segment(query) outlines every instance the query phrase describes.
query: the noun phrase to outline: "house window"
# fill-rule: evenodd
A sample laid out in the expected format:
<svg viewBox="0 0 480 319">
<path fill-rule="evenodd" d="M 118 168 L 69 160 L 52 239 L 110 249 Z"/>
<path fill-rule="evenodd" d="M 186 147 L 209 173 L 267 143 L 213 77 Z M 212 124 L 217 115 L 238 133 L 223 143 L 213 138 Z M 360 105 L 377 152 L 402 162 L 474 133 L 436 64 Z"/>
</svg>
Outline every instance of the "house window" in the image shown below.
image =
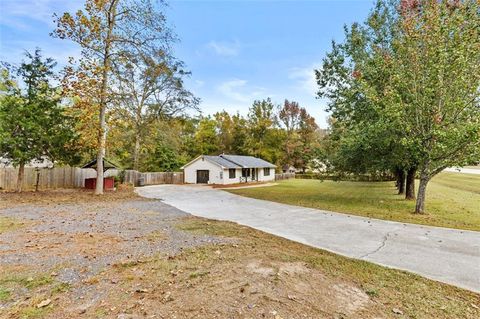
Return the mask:
<svg viewBox="0 0 480 319">
<path fill-rule="evenodd" d="M 232 179 L 236 178 L 236 169 L 229 169 L 229 178 Z"/>
<path fill-rule="evenodd" d="M 220 175 L 220 179 L 223 179 L 223 172 L 221 170 Z"/>
<path fill-rule="evenodd" d="M 264 176 L 270 176 L 270 168 L 264 168 Z"/>
</svg>

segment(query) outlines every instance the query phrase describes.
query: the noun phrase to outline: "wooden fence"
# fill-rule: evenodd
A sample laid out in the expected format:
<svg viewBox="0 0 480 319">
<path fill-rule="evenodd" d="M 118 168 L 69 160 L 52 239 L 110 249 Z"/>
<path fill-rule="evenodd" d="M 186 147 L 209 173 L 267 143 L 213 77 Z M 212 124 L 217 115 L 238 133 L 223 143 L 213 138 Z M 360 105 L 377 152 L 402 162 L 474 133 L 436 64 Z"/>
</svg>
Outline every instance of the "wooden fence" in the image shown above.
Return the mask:
<svg viewBox="0 0 480 319">
<path fill-rule="evenodd" d="M 290 179 L 295 178 L 295 173 L 282 173 L 278 174 L 275 174 L 275 178 L 276 182 L 278 180 Z"/>
<path fill-rule="evenodd" d="M 84 182 L 86 178 L 96 178 L 96 172 L 93 168 L 85 169 L 75 167 L 63 166 L 65 167 L 44 168 L 37 170 L 29 167 L 25 168 L 25 172 L 23 184 L 23 189 L 27 190 L 34 189 L 37 181 L 37 173 L 39 173 L 39 189 L 74 188 L 79 188 L 84 187 Z M 183 173 L 179 172 L 151 172 L 143 173 L 132 170 L 126 170 L 124 181 L 138 186 L 140 178 L 143 177 L 145 185 L 166 184 L 183 184 Z M 15 190 L 17 185 L 18 169 L 9 167 L 5 168 L 0 168 L 0 190 Z M 120 174 L 120 170 L 110 169 L 105 172 L 105 176 L 116 176 Z"/>
<path fill-rule="evenodd" d="M 132 184 L 138 187 L 142 178 L 144 185 L 172 184 L 183 184 L 183 172 L 147 172 L 143 173 L 133 170 L 125 170 L 125 176 L 124 181 Z"/>
</svg>

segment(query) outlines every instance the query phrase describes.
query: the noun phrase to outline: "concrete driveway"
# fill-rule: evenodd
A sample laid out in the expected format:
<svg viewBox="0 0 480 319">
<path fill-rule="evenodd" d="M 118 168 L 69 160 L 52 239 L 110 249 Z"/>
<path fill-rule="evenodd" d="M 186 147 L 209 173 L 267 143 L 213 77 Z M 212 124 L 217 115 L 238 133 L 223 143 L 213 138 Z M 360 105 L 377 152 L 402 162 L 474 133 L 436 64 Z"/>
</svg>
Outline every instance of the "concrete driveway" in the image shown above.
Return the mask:
<svg viewBox="0 0 480 319">
<path fill-rule="evenodd" d="M 141 196 L 160 199 L 172 206 L 196 216 L 214 219 L 231 221 L 315 247 L 328 250 L 342 255 L 372 262 L 394 268 L 410 271 L 432 279 L 465 288 L 480 293 L 480 232 L 456 230 L 386 221 L 288 205 L 243 197 L 205 186 L 167 185 L 159 185 L 139 188 L 135 189 Z"/>
<path fill-rule="evenodd" d="M 449 172 L 460 173 L 471 174 L 475 174 L 479 175 L 480 173 L 480 169 L 468 168 L 447 168 L 443 171 Z"/>
</svg>

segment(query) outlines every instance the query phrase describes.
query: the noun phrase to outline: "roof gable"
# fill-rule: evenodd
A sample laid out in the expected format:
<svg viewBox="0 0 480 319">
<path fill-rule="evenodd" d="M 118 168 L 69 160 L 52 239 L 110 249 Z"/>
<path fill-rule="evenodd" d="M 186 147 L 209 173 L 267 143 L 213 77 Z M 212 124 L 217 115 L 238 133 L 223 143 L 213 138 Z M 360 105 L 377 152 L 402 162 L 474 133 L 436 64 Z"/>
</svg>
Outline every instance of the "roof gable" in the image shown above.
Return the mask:
<svg viewBox="0 0 480 319">
<path fill-rule="evenodd" d="M 242 167 L 234 163 L 222 158 L 218 156 L 201 155 L 181 167 L 181 169 L 185 169 L 187 167 L 200 159 L 204 159 L 208 161 L 213 164 L 214 164 L 223 168 L 242 168 Z"/>
</svg>

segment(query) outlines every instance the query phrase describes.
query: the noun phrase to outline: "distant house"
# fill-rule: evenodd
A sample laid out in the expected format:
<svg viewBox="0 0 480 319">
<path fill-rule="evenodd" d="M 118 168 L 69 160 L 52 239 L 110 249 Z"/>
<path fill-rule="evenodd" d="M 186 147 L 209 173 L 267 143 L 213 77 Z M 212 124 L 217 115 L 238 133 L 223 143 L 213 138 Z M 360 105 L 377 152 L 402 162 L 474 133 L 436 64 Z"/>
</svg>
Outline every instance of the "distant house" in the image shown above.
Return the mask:
<svg viewBox="0 0 480 319">
<path fill-rule="evenodd" d="M 25 164 L 25 167 L 42 168 L 53 168 L 54 164 L 48 157 L 44 156 L 40 157 L 42 158 L 36 159 L 35 159 Z M 9 168 L 13 167 L 13 166 L 10 160 L 6 158 L 0 157 L 0 168 Z"/>
<path fill-rule="evenodd" d="M 243 183 L 255 181 L 263 182 L 268 181 L 273 181 L 275 178 L 275 165 L 259 158 L 249 156 L 229 155 L 223 154 L 218 156 L 212 156 L 202 155 L 196 158 L 182 167 L 184 171 L 184 182 L 188 184 L 226 184 Z"/>
<path fill-rule="evenodd" d="M 285 173 L 295 173 L 297 172 L 302 170 L 297 170 L 294 166 L 288 165 L 283 165 L 282 168 L 282 172 Z"/>
</svg>

